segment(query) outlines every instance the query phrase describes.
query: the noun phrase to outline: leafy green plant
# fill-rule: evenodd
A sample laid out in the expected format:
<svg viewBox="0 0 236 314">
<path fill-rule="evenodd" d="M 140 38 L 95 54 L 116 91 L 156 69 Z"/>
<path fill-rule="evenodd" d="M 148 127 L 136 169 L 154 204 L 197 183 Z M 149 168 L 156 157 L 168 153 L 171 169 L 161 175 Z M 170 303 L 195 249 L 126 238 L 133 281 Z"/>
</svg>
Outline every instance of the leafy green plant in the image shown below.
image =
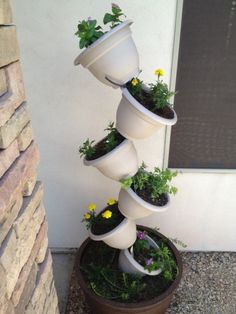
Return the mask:
<svg viewBox="0 0 236 314">
<path fill-rule="evenodd" d="M 88 159 L 94 156 L 94 155 L 96 151 L 95 147 L 92 146 L 92 145 L 94 142 L 94 140 L 90 141 L 88 138 L 79 148 L 80 157 L 86 156 L 85 157 Z"/>
<path fill-rule="evenodd" d="M 122 19 L 121 21 L 120 18 L 121 16 L 125 16 L 122 11 L 120 7 L 117 4 L 113 3 L 112 4 L 112 14 L 110 13 L 106 13 L 103 19 L 103 23 L 106 24 L 111 23 L 111 28 L 113 28 L 117 26 L 121 23 L 122 23 Z"/>
<path fill-rule="evenodd" d="M 109 152 L 113 150 L 118 144 L 118 138 L 117 140 L 118 133 L 117 129 L 114 126 L 114 122 L 110 122 L 105 130 L 106 132 L 107 130 L 108 134 L 106 138 L 105 144 L 104 146 L 106 151 Z"/>
<path fill-rule="evenodd" d="M 127 87 L 129 91 L 132 95 L 133 97 L 138 98 L 139 101 L 143 101 L 143 100 L 149 103 L 151 103 L 152 107 L 152 111 L 154 112 L 160 109 L 170 106 L 170 98 L 177 93 L 169 91 L 168 86 L 167 84 L 163 82 L 159 77 L 164 76 L 164 72 L 162 69 L 158 69 L 154 72 L 157 77 L 158 77 L 156 82 L 157 83 L 153 84 L 154 83 L 148 84 L 150 88 L 149 91 L 143 89 L 143 82 L 137 77 L 133 78 L 127 85 Z"/>
<path fill-rule="evenodd" d="M 105 33 L 100 25 L 97 25 L 97 20 L 90 17 L 86 20 L 79 21 L 75 35 L 80 39 L 79 43 L 80 49 L 86 48 L 89 46 L 105 34 Z M 103 22 L 105 24 L 111 23 L 111 28 L 113 28 L 121 23 L 122 23 L 121 16 L 125 16 L 122 11 L 118 5 L 113 3 L 112 6 L 112 13 L 107 13 L 104 15 Z"/>
<path fill-rule="evenodd" d="M 86 47 L 86 48 L 102 36 L 104 35 L 104 31 L 103 33 L 101 26 L 97 25 L 97 21 L 90 18 L 88 18 L 88 21 L 84 20 L 78 24 L 76 33 L 74 34 L 80 38 L 80 42 L 79 43 L 80 49 Z"/>
<path fill-rule="evenodd" d="M 104 225 L 104 224 L 108 225 L 109 223 L 112 224 L 117 220 L 117 214 L 118 212 L 120 216 L 121 215 L 119 211 L 115 210 L 117 206 L 117 200 L 110 198 L 107 202 L 107 206 L 103 212 L 99 215 L 96 214 L 96 207 L 97 207 L 95 203 L 90 203 L 88 206 L 87 211 L 83 216 L 82 222 L 85 222 L 86 226 L 87 229 L 91 229 L 91 228 L 94 224 L 98 222 Z"/>
<path fill-rule="evenodd" d="M 137 234 L 137 239 L 133 246 L 134 254 L 136 260 L 146 269 L 150 272 L 155 271 L 161 269 L 163 277 L 166 281 L 172 281 L 177 271 L 177 266 L 172 253 L 168 246 L 160 240 L 158 244 L 159 248 L 153 248 L 145 237 L 147 232 L 143 231 L 139 231 Z"/>
<path fill-rule="evenodd" d="M 141 278 L 137 276 L 133 276 L 126 273 L 123 273 L 119 271 L 111 269 L 111 265 L 103 266 L 98 266 L 91 264 L 82 270 L 87 273 L 86 274 L 89 280 L 91 289 L 98 295 L 104 298 L 109 299 L 120 299 L 124 301 L 132 300 L 144 290 L 146 286 L 146 284 L 142 282 Z"/>
<path fill-rule="evenodd" d="M 155 110 L 156 109 L 162 109 L 167 106 L 169 106 L 169 101 L 172 96 L 175 95 L 175 92 L 173 92 L 169 91 L 168 86 L 168 85 L 161 80 L 160 77 L 164 75 L 164 71 L 161 69 L 157 69 L 155 72 L 158 78 L 155 84 L 149 84 L 150 88 L 150 92 L 151 98 L 153 102 Z"/>
<path fill-rule="evenodd" d="M 169 183 L 173 177 L 177 176 L 177 171 L 173 172 L 168 169 L 161 171 L 159 168 L 155 167 L 153 173 L 146 170 L 147 165 L 143 162 L 138 171 L 133 177 L 126 178 L 121 180 L 122 188 L 127 189 L 130 187 L 137 193 L 143 190 L 145 190 L 149 192 L 152 200 L 154 201 L 158 199 L 161 195 L 166 194 L 177 194 L 177 188 L 169 185 Z"/>
<path fill-rule="evenodd" d="M 114 126 L 114 122 L 109 122 L 108 127 L 103 130 L 108 132 L 108 133 L 105 139 L 106 140 L 101 143 L 104 145 L 100 145 L 100 148 L 106 153 L 107 153 L 113 150 L 121 141 L 121 136 L 117 130 Z M 97 152 L 97 146 L 92 144 L 96 141 L 88 139 L 79 147 L 80 158 L 81 157 L 85 156 L 86 159 L 90 160 L 94 157 Z"/>
</svg>

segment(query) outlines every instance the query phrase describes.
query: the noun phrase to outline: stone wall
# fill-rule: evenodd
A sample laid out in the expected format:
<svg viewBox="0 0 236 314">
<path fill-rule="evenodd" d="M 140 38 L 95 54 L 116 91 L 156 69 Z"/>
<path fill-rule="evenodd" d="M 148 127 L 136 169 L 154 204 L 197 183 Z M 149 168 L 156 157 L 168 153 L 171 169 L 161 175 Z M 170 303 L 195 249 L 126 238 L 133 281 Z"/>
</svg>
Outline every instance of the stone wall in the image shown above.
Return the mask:
<svg viewBox="0 0 236 314">
<path fill-rule="evenodd" d="M 39 151 L 33 139 L 33 135 L 29 112 L 27 107 L 19 57 L 19 51 L 16 34 L 16 28 L 12 23 L 12 15 L 8 0 L 0 0 L 0 314 L 50 314 L 59 313 L 56 290 L 54 285 L 51 254 L 48 248 L 47 228 L 48 228 L 43 201 L 43 184 L 37 180 L 37 168 L 39 161 Z"/>
</svg>

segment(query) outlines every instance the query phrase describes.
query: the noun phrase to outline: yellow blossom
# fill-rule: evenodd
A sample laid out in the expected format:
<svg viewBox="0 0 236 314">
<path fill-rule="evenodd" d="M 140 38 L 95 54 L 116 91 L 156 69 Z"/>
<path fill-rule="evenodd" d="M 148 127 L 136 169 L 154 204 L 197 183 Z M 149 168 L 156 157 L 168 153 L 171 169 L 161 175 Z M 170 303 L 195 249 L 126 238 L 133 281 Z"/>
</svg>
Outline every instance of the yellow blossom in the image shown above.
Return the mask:
<svg viewBox="0 0 236 314">
<path fill-rule="evenodd" d="M 88 207 L 88 209 L 90 212 L 94 212 L 96 208 L 96 204 L 92 203 L 90 203 Z"/>
<path fill-rule="evenodd" d="M 155 71 L 155 75 L 159 76 L 157 77 L 164 76 L 164 70 L 162 69 L 156 69 Z"/>
<path fill-rule="evenodd" d="M 135 86 L 138 84 L 138 79 L 137 78 L 133 78 L 131 82 L 132 85 Z"/>
<path fill-rule="evenodd" d="M 108 219 L 112 217 L 112 212 L 110 210 L 106 210 L 106 211 L 102 213 L 102 217 Z"/>
<path fill-rule="evenodd" d="M 89 220 L 91 218 L 91 214 L 87 213 L 84 214 L 84 219 L 87 220 Z"/>
<path fill-rule="evenodd" d="M 117 203 L 117 200 L 116 200 L 112 198 L 111 198 L 107 201 L 107 205 L 113 205 Z"/>
</svg>

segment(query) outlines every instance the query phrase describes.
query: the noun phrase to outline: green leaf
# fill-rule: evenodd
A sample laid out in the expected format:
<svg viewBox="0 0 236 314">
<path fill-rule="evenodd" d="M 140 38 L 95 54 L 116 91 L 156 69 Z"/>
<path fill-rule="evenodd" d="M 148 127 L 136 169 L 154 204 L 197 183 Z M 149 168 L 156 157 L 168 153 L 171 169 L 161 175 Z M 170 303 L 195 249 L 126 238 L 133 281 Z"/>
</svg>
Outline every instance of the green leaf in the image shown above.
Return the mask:
<svg viewBox="0 0 236 314">
<path fill-rule="evenodd" d="M 115 20 L 114 19 L 113 15 L 112 15 L 108 13 L 106 13 L 103 19 L 103 23 L 106 24 L 111 22 Z"/>
<path fill-rule="evenodd" d="M 82 38 L 81 37 L 79 45 L 80 49 L 83 49 L 85 47 L 86 43 L 86 39 Z"/>
</svg>

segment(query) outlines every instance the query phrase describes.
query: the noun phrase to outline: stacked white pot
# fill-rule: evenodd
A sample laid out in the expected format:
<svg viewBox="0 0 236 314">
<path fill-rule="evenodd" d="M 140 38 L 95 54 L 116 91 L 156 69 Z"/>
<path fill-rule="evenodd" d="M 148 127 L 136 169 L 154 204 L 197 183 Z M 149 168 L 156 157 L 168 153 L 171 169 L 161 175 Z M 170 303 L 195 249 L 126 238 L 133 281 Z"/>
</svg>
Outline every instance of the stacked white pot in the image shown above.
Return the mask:
<svg viewBox="0 0 236 314">
<path fill-rule="evenodd" d="M 146 138 L 150 136 L 160 128 L 166 125 L 172 125 L 176 123 L 177 117 L 174 111 L 174 118 L 170 120 L 159 117 L 143 107 L 129 92 L 124 86 L 129 81 L 139 73 L 139 57 L 136 46 L 132 38 L 130 26 L 133 22 L 128 20 L 115 27 L 101 37 L 86 49 L 75 59 L 74 64 L 76 65 L 80 64 L 87 69 L 101 82 L 114 88 L 121 87 L 122 97 L 116 115 L 116 128 L 126 139 L 112 151 L 101 157 L 94 160 L 90 160 L 84 159 L 84 164 L 88 166 L 94 166 L 103 174 L 111 179 L 119 181 L 124 178 L 134 175 L 138 170 L 138 158 L 136 150 L 132 140 Z M 107 245 L 121 250 L 119 261 L 120 268 L 124 271 L 132 274 L 136 273 L 144 275 L 157 275 L 162 271 L 160 270 L 150 273 L 137 263 L 133 257 L 133 253 L 132 246 L 137 239 L 135 219 L 136 220 L 167 209 L 169 202 L 169 197 L 167 205 L 161 207 L 152 205 L 142 200 L 131 188 L 127 190 L 121 189 L 119 194 L 118 203 L 118 207 L 120 211 L 125 217 L 123 221 L 115 228 L 111 231 L 102 235 L 95 235 L 90 231 L 89 236 L 96 241 L 104 241 Z M 150 237 L 146 236 L 146 238 L 152 247 L 158 247 Z"/>
</svg>

